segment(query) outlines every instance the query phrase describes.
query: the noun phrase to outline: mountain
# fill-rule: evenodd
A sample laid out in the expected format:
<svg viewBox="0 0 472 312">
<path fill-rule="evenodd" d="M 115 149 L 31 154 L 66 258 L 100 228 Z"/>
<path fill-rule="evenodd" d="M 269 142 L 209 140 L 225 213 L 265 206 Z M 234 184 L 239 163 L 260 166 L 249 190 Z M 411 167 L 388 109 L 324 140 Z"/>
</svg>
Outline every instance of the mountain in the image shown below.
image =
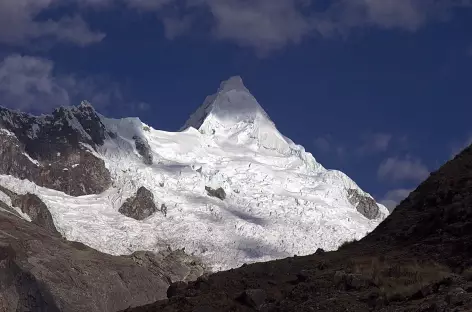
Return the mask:
<svg viewBox="0 0 472 312">
<path fill-rule="evenodd" d="M 116 255 L 130 254 L 140 250 L 155 251 L 184 249 L 187 254 L 194 255 L 213 271 L 238 267 L 245 263 L 271 260 L 289 256 L 310 254 L 318 249 L 336 250 L 343 242 L 361 238 L 371 231 L 388 215 L 388 211 L 342 172 L 326 169 L 309 153 L 281 134 L 266 113 L 244 85 L 240 77 L 233 77 L 221 84 L 217 93 L 207 98 L 204 103 L 190 118 L 179 132 L 159 131 L 135 118 L 111 119 L 99 114 L 87 101 L 76 107 L 60 107 L 50 115 L 34 116 L 0 107 L 0 185 L 19 195 L 32 194 L 43 202 L 58 233 L 68 240 L 77 241 L 105 253 Z M 13 207 L 17 214 L 29 220 L 30 216 L 17 207 Z"/>
<path fill-rule="evenodd" d="M 178 282 L 171 285 L 166 293 L 169 299 L 126 311 L 131 312 L 172 311 L 268 311 L 272 312 L 293 311 L 385 311 L 472 311 L 472 145 L 431 175 L 410 194 L 376 229 L 361 240 L 343 245 L 338 251 L 326 252 L 319 250 L 310 256 L 289 258 L 250 265 L 200 278 L 190 283 Z"/>
</svg>

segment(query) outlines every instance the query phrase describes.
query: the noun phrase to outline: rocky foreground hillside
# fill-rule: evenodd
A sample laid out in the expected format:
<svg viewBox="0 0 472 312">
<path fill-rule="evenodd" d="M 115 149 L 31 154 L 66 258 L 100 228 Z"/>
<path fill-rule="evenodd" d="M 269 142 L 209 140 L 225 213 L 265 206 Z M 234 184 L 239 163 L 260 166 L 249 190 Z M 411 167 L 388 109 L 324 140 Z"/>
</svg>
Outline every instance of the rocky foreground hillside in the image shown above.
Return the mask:
<svg viewBox="0 0 472 312">
<path fill-rule="evenodd" d="M 203 269 L 196 260 L 178 250 L 155 254 L 147 252 L 137 252 L 129 256 L 113 256 L 101 253 L 78 242 L 67 241 L 49 230 L 32 223 L 27 222 L 0 208 L 0 312 L 21 311 L 84 311 L 114 311 L 164 298 L 169 284 L 174 281 L 194 279 L 203 273 Z"/>
<path fill-rule="evenodd" d="M 201 278 L 195 282 L 174 284 L 166 291 L 169 299 L 139 308 L 126 310 L 135 312 L 156 311 L 297 311 L 472 311 L 472 147 L 469 147 L 434 173 L 403 201 L 388 218 L 369 235 L 360 241 L 346 244 L 333 253 L 319 250 L 313 255 L 255 264 Z"/>
</svg>

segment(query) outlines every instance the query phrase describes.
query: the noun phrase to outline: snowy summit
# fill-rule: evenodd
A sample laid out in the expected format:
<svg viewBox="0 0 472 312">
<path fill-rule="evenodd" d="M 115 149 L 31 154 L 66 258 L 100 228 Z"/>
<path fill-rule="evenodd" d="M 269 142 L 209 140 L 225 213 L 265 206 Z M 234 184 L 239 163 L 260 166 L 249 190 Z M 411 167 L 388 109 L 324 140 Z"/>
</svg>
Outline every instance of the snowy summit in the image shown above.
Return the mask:
<svg viewBox="0 0 472 312">
<path fill-rule="evenodd" d="M 199 129 L 212 119 L 217 119 L 221 122 L 230 124 L 235 122 L 244 121 L 249 122 L 255 120 L 257 116 L 262 114 L 267 117 L 267 115 L 255 99 L 245 87 L 240 76 L 235 76 L 226 81 L 222 82 L 217 93 L 208 97 L 207 98 L 202 106 L 189 118 L 184 127 L 185 128 L 191 127 Z"/>
<path fill-rule="evenodd" d="M 199 130 L 202 134 L 211 134 L 217 140 L 221 142 L 250 145 L 251 144 L 256 144 L 258 148 L 262 147 L 284 153 L 291 151 L 289 147 L 290 143 L 281 135 L 265 111 L 244 85 L 241 77 L 235 76 L 226 81 L 222 82 L 217 93 L 207 98 L 204 103 L 188 120 L 183 128 L 187 128 L 192 127 Z"/>
<path fill-rule="evenodd" d="M 215 94 L 206 98 L 203 104 L 188 120 L 180 132 L 168 132 L 157 130 L 135 118 L 109 119 L 97 113 L 88 105 L 68 109 L 54 118 L 61 120 L 62 115 L 75 122 L 70 131 L 77 131 L 77 150 L 65 150 L 65 157 L 57 154 L 61 177 L 74 174 L 83 179 L 88 178 L 79 175 L 81 168 L 89 163 L 100 169 L 102 161 L 107 172 L 99 184 L 106 187 L 95 192 L 85 189 L 62 188 L 56 184 L 48 185 L 37 179 L 21 179 L 13 173 L 0 175 L 0 184 L 18 193 L 34 193 L 44 201 L 50 211 L 58 231 L 68 239 L 82 242 L 101 251 L 113 254 L 128 254 L 138 250 L 185 249 L 185 252 L 199 257 L 213 270 L 233 268 L 245 263 L 313 253 L 319 248 L 334 250 L 347 240 L 359 239 L 375 228 L 388 214 L 387 209 L 375 201 L 342 172 L 325 169 L 310 153 L 281 134 L 264 110 L 244 85 L 240 77 L 233 77 L 222 83 Z M 41 169 L 52 156 L 36 156 L 25 150 L 25 161 L 34 162 L 41 178 Z M 36 120 L 32 117 L 22 117 L 34 126 L 40 137 L 42 128 L 53 124 Z M 20 130 L 15 132 L 18 123 L 0 126 L 21 141 Z"/>
</svg>

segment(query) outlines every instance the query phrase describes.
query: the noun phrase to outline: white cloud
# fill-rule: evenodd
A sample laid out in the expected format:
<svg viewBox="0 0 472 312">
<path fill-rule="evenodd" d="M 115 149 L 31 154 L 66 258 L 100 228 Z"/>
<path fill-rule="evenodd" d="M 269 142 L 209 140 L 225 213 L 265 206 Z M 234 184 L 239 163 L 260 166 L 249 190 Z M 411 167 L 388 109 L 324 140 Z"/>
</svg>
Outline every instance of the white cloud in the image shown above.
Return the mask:
<svg viewBox="0 0 472 312">
<path fill-rule="evenodd" d="M 232 40 L 242 46 L 249 47 L 254 47 L 258 51 L 262 53 L 277 49 L 292 43 L 299 43 L 312 29 L 310 19 L 303 14 L 304 5 L 308 1 L 290 0 L 280 0 L 276 1 L 270 0 L 243 1 L 237 0 L 222 1 L 218 0 L 207 0 L 205 2 L 213 16 L 214 20 L 214 25 L 213 32 L 216 38 Z"/>
<path fill-rule="evenodd" d="M 70 102 L 69 94 L 56 80 L 52 73 L 53 67 L 53 63 L 47 60 L 33 57 L 25 57 L 18 55 L 12 55 L 4 59 L 0 64 L 0 103 L 5 106 L 12 107 L 23 110 L 26 109 L 32 109 L 40 111 L 39 105 L 43 106 L 47 109 L 55 106 L 59 103 L 63 103 L 68 106 Z"/>
<path fill-rule="evenodd" d="M 164 6 L 170 4 L 174 4 L 175 0 L 125 0 L 128 4 L 131 7 L 136 8 L 142 10 L 158 10 L 162 8 Z M 101 0 L 104 1 L 108 1 L 106 0 Z"/>
<path fill-rule="evenodd" d="M 85 99 L 89 100 L 96 108 L 104 108 L 112 105 L 117 106 L 123 105 L 134 106 L 138 109 L 148 109 L 150 105 L 143 102 L 127 102 L 119 85 L 104 77 L 99 76 L 83 77 L 72 74 L 59 74 L 54 72 L 54 63 L 47 59 L 29 56 L 23 56 L 17 54 L 6 57 L 0 64 L 0 105 L 16 109 L 39 113 L 51 111 L 54 107 L 74 105 Z"/>
<path fill-rule="evenodd" d="M 345 35 L 352 29 L 366 27 L 394 28 L 415 31 L 430 20 L 444 19 L 455 8 L 471 6 L 471 0 L 453 1 L 381 0 L 332 0 L 326 9 L 320 10 L 318 5 L 320 0 L 141 0 L 1 0 L 0 5 L 0 43 L 16 45 L 25 45 L 32 39 L 51 38 L 84 46 L 102 40 L 106 34 L 92 30 L 80 15 L 64 16 L 54 20 L 41 21 L 37 19 L 40 14 L 49 9 L 70 4 L 78 4 L 79 11 L 86 7 L 105 10 L 119 3 L 125 3 L 129 8 L 144 12 L 153 12 L 163 22 L 168 39 L 191 31 L 196 26 L 208 29 L 216 39 L 229 40 L 241 46 L 252 48 L 261 55 L 284 47 L 291 44 L 297 44 L 309 36 L 322 36 Z"/>
<path fill-rule="evenodd" d="M 327 153 L 331 151 L 332 147 L 328 137 L 316 137 L 314 141 L 314 145 L 316 149 L 317 150 L 324 153 Z"/>
<path fill-rule="evenodd" d="M 410 189 L 394 189 L 396 190 L 392 190 L 388 191 L 380 201 L 380 203 L 387 207 L 391 212 L 403 199 L 405 199 L 410 194 L 412 190 Z"/>
<path fill-rule="evenodd" d="M 145 102 L 138 102 L 135 106 L 136 109 L 140 111 L 145 111 L 149 110 L 151 106 L 150 105 L 149 103 Z"/>
<path fill-rule="evenodd" d="M 421 160 L 408 157 L 404 159 L 400 159 L 395 157 L 390 157 L 382 162 L 379 167 L 377 173 L 379 178 L 388 180 L 397 181 L 403 181 L 408 180 L 417 182 L 423 180 L 427 178 L 429 174 L 429 170 L 421 161 Z"/>
<path fill-rule="evenodd" d="M 76 15 L 71 17 L 66 16 L 57 21 L 49 20 L 37 24 L 35 28 L 31 30 L 29 37 L 34 38 L 39 38 L 49 36 L 55 37 L 58 41 L 69 42 L 81 46 L 86 46 L 100 41 L 105 37 L 105 33 L 95 32 L 92 31 L 84 20 L 80 16 Z"/>
<path fill-rule="evenodd" d="M 357 152 L 359 155 L 363 155 L 372 153 L 385 152 L 389 148 L 392 138 L 392 134 L 380 133 L 370 133 L 372 134 L 364 135 L 361 139 L 363 142 L 361 146 L 358 148 Z"/>
<path fill-rule="evenodd" d="M 183 34 L 191 28 L 193 22 L 193 18 L 190 16 L 185 16 L 181 18 L 175 17 L 164 17 L 162 20 L 164 26 L 165 34 L 166 38 L 171 39 L 173 39 Z"/>
<path fill-rule="evenodd" d="M 0 3 L 0 43 L 15 45 L 25 45 L 30 44 L 30 40 L 38 39 L 51 38 L 62 41 L 68 42 L 82 46 L 101 41 L 105 35 L 99 32 L 94 32 L 79 15 L 69 16 L 64 16 L 57 20 L 47 20 L 39 21 L 37 18 L 40 13 L 47 9 L 59 4 L 59 0 L 2 0 Z"/>
<path fill-rule="evenodd" d="M 372 154 L 384 152 L 390 147 L 393 137 L 392 135 L 380 132 L 378 133 L 373 133 L 364 135 L 349 142 L 349 144 L 343 144 L 335 141 L 331 135 L 324 135 L 315 138 L 313 143 L 316 150 L 323 153 L 334 153 L 341 157 L 346 156 L 349 151 L 352 151 L 351 156 L 361 156 L 363 157 Z"/>
<path fill-rule="evenodd" d="M 398 28 L 410 30 L 415 30 L 419 27 L 430 17 L 439 12 L 436 4 L 432 2 L 412 0 L 344 0 L 336 2 L 338 3 L 330 18 L 333 20 L 333 16 L 337 16 L 339 21 L 335 27 L 349 27 L 371 25 L 387 28 Z"/>
<path fill-rule="evenodd" d="M 313 144 L 316 151 L 317 152 L 325 154 L 329 154 L 333 156 L 336 156 L 338 160 L 345 161 L 347 154 L 346 155 L 347 150 L 346 147 L 336 142 L 330 134 L 326 135 L 320 136 L 314 139 Z"/>
<path fill-rule="evenodd" d="M 181 14 L 188 16 L 196 13 L 188 8 L 202 8 L 211 13 L 212 21 L 212 34 L 219 39 L 230 40 L 241 46 L 254 48 L 258 53 L 263 54 L 283 47 L 290 44 L 297 44 L 309 36 L 322 36 L 345 35 L 353 28 L 374 27 L 389 29 L 401 29 L 409 31 L 415 31 L 429 21 L 445 18 L 454 8 L 470 6 L 472 1 L 429 1 L 407 0 L 333 0 L 329 6 L 323 11 L 314 9 L 315 5 L 321 2 L 317 0 L 225 0 L 185 0 L 173 1 L 173 5 L 183 3 L 180 10 Z M 194 23 L 207 23 L 206 15 L 199 19 L 195 18 Z M 176 25 L 167 23 L 167 26 L 173 27 Z"/>
</svg>

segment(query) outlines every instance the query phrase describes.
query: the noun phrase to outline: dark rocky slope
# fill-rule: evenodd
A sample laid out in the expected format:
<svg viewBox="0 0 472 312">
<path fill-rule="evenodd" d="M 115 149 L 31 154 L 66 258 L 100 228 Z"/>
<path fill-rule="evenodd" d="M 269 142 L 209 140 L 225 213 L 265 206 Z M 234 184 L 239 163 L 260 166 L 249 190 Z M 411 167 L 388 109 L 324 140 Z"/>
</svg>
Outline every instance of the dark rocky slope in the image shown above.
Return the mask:
<svg viewBox="0 0 472 312">
<path fill-rule="evenodd" d="M 77 107 L 62 107 L 57 109 L 50 115 L 34 116 L 5 108 L 0 106 L 0 174 L 10 175 L 22 179 L 27 179 L 41 186 L 65 192 L 70 195 L 77 196 L 102 192 L 110 186 L 111 178 L 103 160 L 92 154 L 93 150 L 102 145 L 105 139 L 109 135 L 93 107 L 85 102 Z"/>
<path fill-rule="evenodd" d="M 472 311 L 472 148 L 469 147 L 434 173 L 403 201 L 379 227 L 361 241 L 347 244 L 334 253 L 319 251 L 313 255 L 250 265 L 225 272 L 221 272 L 188 284 L 180 283 L 172 284 L 167 293 L 169 299 L 146 306 L 127 310 L 136 312 L 151 311 L 303 311 Z"/>
<path fill-rule="evenodd" d="M 46 205 L 37 195 L 28 193 L 27 194 L 21 195 L 15 194 L 12 198 L 12 205 L 20 208 L 22 212 L 26 214 L 31 218 L 31 222 L 49 231 L 51 234 L 60 236 L 60 234 L 57 230 L 54 224 L 53 219 Z"/>
<path fill-rule="evenodd" d="M 133 136 L 133 140 L 135 141 L 135 145 L 136 149 L 138 152 L 142 157 L 145 164 L 149 165 L 153 164 L 153 156 L 149 144 L 145 138 L 143 137 L 137 136 Z"/>
<path fill-rule="evenodd" d="M 20 195 L 0 185 L 0 191 L 10 197 L 11 202 L 14 207 L 18 207 L 24 213 L 30 217 L 32 223 L 37 225 L 49 231 L 52 235 L 56 235 L 60 236 L 60 234 L 57 230 L 54 224 L 53 219 L 46 205 L 38 196 L 30 193 Z M 20 217 L 15 210 L 8 206 L 4 203 L 2 203 L 4 209 Z"/>
<path fill-rule="evenodd" d="M 113 256 L 101 253 L 78 242 L 69 242 L 34 224 L 25 221 L 7 212 L 0 210 L 0 311 L 12 312 L 41 311 L 47 312 L 51 311 L 90 312 L 115 311 L 165 298 L 169 283 L 179 280 L 194 279 L 203 273 L 203 269 L 197 260 L 180 251 L 170 251 L 157 254 L 146 252 L 137 252 L 130 256 Z"/>
</svg>

